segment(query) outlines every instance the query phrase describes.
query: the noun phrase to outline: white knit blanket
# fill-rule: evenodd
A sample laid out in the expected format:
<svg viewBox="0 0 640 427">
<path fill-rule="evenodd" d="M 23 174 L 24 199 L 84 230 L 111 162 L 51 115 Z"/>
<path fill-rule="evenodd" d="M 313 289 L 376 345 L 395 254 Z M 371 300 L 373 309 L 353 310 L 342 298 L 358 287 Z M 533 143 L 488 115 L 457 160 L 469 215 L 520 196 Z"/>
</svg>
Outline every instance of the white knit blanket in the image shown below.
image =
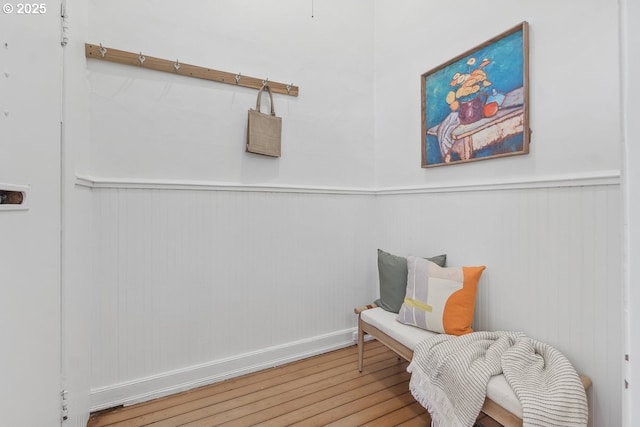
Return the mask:
<svg viewBox="0 0 640 427">
<path fill-rule="evenodd" d="M 523 411 L 523 427 L 535 426 L 546 427 L 571 427 L 586 426 L 588 421 L 588 408 L 584 386 L 572 365 L 559 351 L 549 345 L 532 339 L 518 332 L 476 332 L 458 337 L 443 334 L 423 340 L 415 347 L 413 359 L 408 368 L 411 374 L 410 387 L 413 396 L 431 413 L 432 427 L 473 427 L 485 400 L 488 381 L 491 377 L 502 373 L 520 401 Z"/>
</svg>

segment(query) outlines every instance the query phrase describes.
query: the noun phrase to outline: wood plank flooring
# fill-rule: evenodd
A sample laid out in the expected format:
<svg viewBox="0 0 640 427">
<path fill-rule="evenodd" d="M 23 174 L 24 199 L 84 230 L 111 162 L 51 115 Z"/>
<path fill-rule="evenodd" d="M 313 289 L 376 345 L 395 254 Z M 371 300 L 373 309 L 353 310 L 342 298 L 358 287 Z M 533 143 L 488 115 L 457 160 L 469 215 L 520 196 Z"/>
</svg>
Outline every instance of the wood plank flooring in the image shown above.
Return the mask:
<svg viewBox="0 0 640 427">
<path fill-rule="evenodd" d="M 124 408 L 119 408 L 92 414 L 87 427 L 131 427 L 146 426 L 163 427 L 258 426 L 381 426 L 430 426 L 431 420 L 425 409 L 414 400 L 408 389 L 409 375 L 406 371 L 407 363 L 376 341 L 366 343 L 364 371 L 360 374 L 357 369 L 357 350 L 354 346 L 192 390 L 171 396 Z"/>
</svg>

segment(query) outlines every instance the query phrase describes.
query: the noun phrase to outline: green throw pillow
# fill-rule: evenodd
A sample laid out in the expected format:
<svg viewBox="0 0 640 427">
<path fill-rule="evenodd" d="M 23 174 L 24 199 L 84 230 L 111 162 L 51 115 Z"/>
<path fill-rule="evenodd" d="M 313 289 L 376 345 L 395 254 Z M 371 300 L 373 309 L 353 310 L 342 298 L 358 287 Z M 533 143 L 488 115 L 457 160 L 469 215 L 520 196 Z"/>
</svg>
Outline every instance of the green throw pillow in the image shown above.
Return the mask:
<svg viewBox="0 0 640 427">
<path fill-rule="evenodd" d="M 394 255 L 378 249 L 378 263 L 380 298 L 373 302 L 387 311 L 398 313 L 403 303 L 406 293 L 408 269 L 407 264 L 407 258 Z M 446 267 L 446 254 L 444 254 L 426 259 L 437 264 L 442 267 Z"/>
</svg>

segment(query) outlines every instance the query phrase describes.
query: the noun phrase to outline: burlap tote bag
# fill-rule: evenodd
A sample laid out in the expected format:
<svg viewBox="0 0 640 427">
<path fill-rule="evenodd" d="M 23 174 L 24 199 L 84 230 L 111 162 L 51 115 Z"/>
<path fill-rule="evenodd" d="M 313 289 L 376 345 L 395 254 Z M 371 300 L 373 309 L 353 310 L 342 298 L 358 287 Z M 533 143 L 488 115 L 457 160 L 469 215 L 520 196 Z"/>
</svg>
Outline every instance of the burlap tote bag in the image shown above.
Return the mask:
<svg viewBox="0 0 640 427">
<path fill-rule="evenodd" d="M 272 91 L 268 85 L 264 85 L 259 91 L 257 96 L 256 109 L 249 109 L 248 114 L 248 122 L 246 151 L 259 154 L 276 157 L 280 157 L 281 153 L 281 135 L 282 119 L 276 116 L 273 100 Z M 261 97 L 264 89 L 268 91 L 270 100 L 271 112 L 267 114 L 260 112 L 261 105 Z"/>
</svg>

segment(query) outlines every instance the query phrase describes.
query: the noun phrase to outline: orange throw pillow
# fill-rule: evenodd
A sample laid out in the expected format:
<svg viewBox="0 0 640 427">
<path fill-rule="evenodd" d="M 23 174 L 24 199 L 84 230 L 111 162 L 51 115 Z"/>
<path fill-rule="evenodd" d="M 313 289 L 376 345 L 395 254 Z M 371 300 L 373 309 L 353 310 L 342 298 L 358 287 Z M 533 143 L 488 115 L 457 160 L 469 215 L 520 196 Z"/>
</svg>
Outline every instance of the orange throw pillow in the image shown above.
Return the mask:
<svg viewBox="0 0 640 427">
<path fill-rule="evenodd" d="M 443 268 L 434 263 L 420 257 L 408 256 L 407 261 L 408 272 L 406 296 L 398 314 L 398 321 L 434 332 L 455 335 L 462 335 L 473 332 L 472 325 L 474 314 L 477 285 L 486 266 L 466 267 L 455 267 Z"/>
</svg>

